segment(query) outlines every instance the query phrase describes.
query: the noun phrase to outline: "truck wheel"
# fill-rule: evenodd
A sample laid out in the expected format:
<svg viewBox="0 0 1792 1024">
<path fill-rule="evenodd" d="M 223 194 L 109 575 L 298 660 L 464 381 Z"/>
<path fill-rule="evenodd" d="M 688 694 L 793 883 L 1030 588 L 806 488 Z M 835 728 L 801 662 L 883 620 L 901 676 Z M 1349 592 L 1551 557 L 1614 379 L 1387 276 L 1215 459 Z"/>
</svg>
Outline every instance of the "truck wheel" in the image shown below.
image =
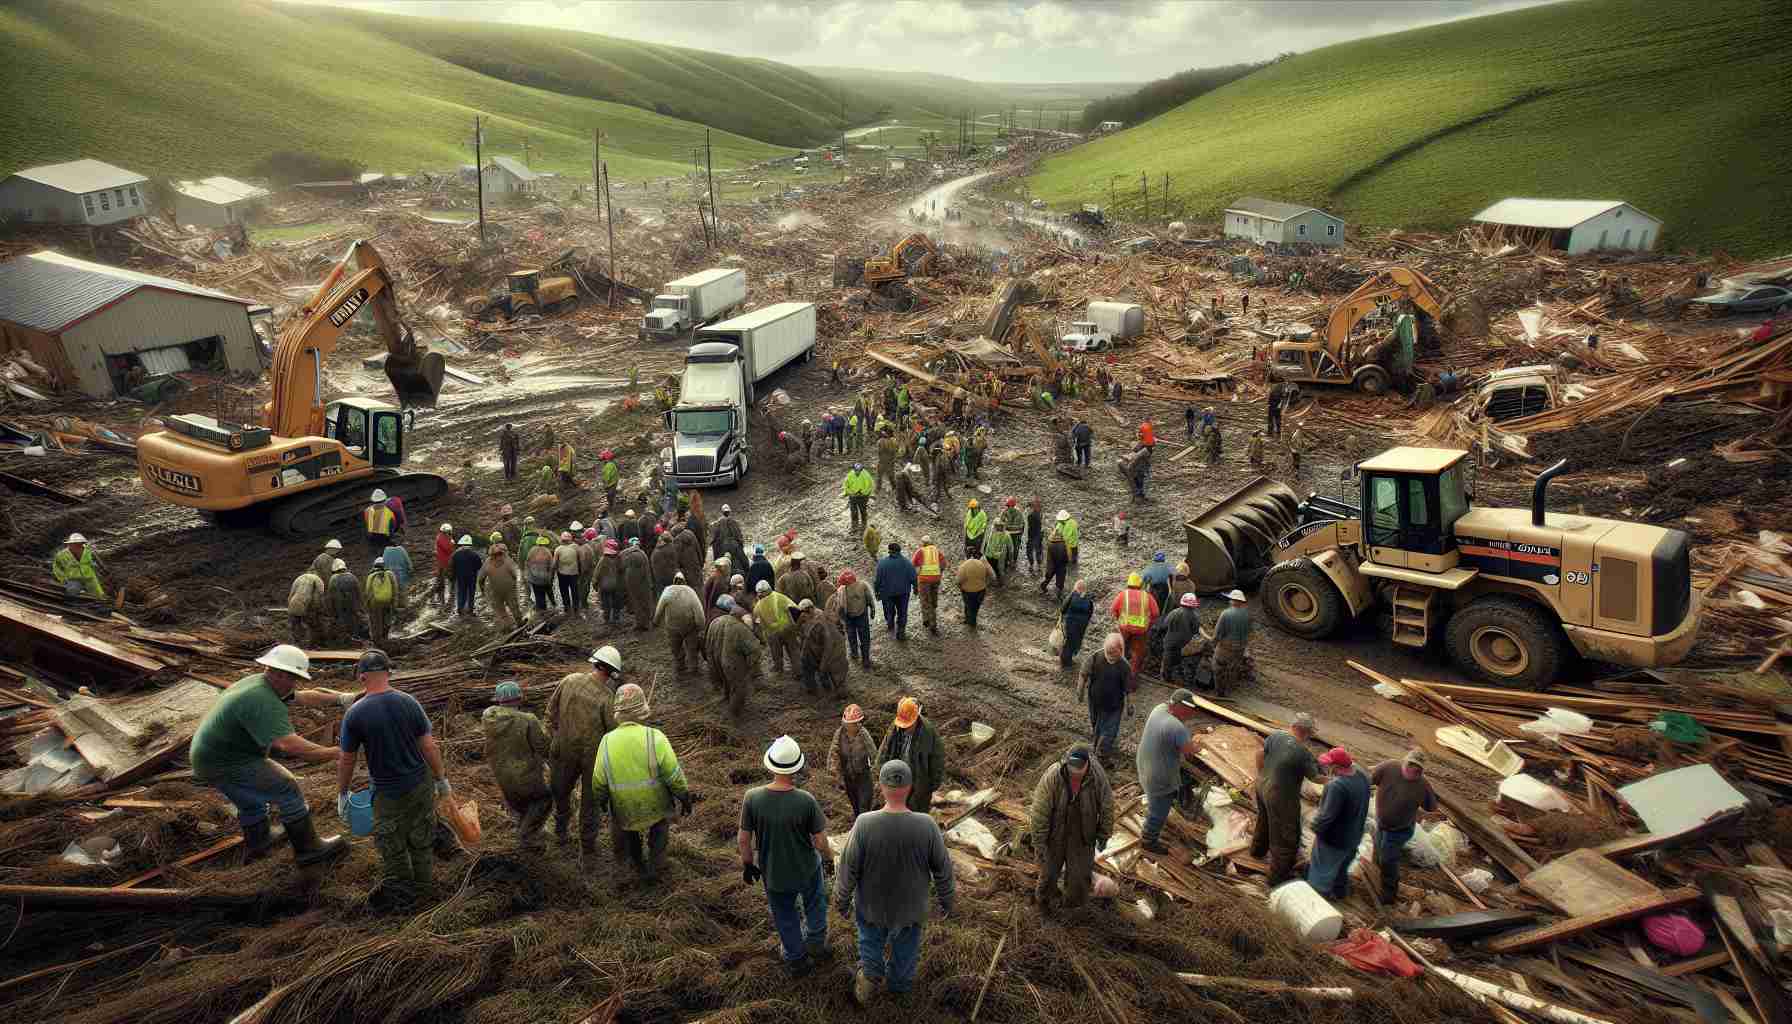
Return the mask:
<svg viewBox="0 0 1792 1024">
<path fill-rule="evenodd" d="M 1570 657 L 1570 649 L 1558 623 L 1542 609 L 1524 600 L 1506 597 L 1486 597 L 1472 603 L 1451 616 L 1446 631 L 1446 649 L 1452 661 L 1467 674 L 1491 684 L 1529 690 L 1538 690 L 1550 684 Z"/>
<path fill-rule="evenodd" d="M 737 470 L 736 483 L 743 482 L 749 471 L 749 456 L 743 452 L 737 457 Z"/>
<path fill-rule="evenodd" d="M 1320 639 L 1333 635 L 1345 618 L 1343 599 L 1330 579 L 1308 559 L 1302 558 L 1278 564 L 1264 576 L 1258 592 L 1267 613 L 1285 630 L 1306 639 Z"/>
<path fill-rule="evenodd" d="M 1391 376 L 1380 367 L 1372 366 L 1363 369 L 1357 373 L 1354 383 L 1361 392 L 1367 395 L 1378 395 L 1387 391 L 1391 383 Z"/>
</svg>

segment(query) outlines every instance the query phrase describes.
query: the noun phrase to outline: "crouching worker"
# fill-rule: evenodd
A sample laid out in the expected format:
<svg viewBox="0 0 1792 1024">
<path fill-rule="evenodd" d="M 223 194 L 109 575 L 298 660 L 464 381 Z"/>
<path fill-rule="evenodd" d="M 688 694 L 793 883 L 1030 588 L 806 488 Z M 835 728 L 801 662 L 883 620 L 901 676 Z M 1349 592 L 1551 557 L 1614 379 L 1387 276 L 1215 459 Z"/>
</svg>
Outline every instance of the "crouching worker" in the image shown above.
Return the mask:
<svg viewBox="0 0 1792 1024">
<path fill-rule="evenodd" d="M 546 759 L 550 746 L 546 730 L 537 716 L 521 709 L 523 696 L 519 683 L 513 680 L 499 683 L 494 691 L 494 704 L 484 711 L 481 721 L 485 742 L 485 760 L 490 765 L 506 804 L 519 818 L 518 832 L 522 846 L 538 845 L 547 816 L 554 806 L 553 797 L 545 781 Z"/>
</svg>

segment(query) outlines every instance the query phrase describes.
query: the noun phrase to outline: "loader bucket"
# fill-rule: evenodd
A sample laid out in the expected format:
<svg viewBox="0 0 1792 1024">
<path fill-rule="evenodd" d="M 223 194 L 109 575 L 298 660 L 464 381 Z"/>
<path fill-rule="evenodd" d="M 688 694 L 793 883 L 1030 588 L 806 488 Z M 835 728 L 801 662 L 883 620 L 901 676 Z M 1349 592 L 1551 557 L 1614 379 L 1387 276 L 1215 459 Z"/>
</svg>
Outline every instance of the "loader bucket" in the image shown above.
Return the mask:
<svg viewBox="0 0 1792 1024">
<path fill-rule="evenodd" d="M 385 372 L 398 398 L 400 407 L 435 407 L 445 373 L 444 357 L 423 346 L 416 346 L 411 354 L 402 357 L 396 353 L 389 354 L 384 365 Z"/>
<path fill-rule="evenodd" d="M 1299 498 L 1290 487 L 1260 475 L 1185 523 L 1191 579 L 1202 592 L 1238 587 L 1242 573 L 1269 565 L 1278 538 L 1298 525 Z"/>
</svg>

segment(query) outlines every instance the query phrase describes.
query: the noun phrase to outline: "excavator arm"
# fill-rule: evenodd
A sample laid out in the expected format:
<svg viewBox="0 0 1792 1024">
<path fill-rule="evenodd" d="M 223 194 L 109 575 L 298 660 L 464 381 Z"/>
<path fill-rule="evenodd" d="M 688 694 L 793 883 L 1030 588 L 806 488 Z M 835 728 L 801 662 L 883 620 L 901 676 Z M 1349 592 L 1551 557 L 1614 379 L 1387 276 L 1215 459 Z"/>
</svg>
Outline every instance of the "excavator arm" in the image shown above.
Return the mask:
<svg viewBox="0 0 1792 1024">
<path fill-rule="evenodd" d="M 887 256 L 870 258 L 865 262 L 864 279 L 867 283 L 876 284 L 911 276 L 925 276 L 931 273 L 938 249 L 925 233 L 916 232 L 897 242 Z"/>
<path fill-rule="evenodd" d="M 281 334 L 273 354 L 271 398 L 265 410 L 265 424 L 279 437 L 300 437 L 323 433 L 322 368 L 342 333 L 364 305 L 370 306 L 387 349 L 385 371 L 397 394 L 401 406 L 434 406 L 444 373 L 443 357 L 418 344 L 400 318 L 394 295 L 394 282 L 378 252 L 366 240 L 356 240 Z"/>
<path fill-rule="evenodd" d="M 1326 353 L 1345 368 L 1352 365 L 1347 348 L 1353 328 L 1365 316 L 1376 309 L 1379 303 L 1391 299 L 1406 299 L 1433 318 L 1441 318 L 1443 306 L 1447 300 L 1441 289 L 1422 272 L 1406 267 L 1393 267 L 1379 273 L 1361 285 L 1334 308 L 1327 321 L 1324 338 Z"/>
</svg>

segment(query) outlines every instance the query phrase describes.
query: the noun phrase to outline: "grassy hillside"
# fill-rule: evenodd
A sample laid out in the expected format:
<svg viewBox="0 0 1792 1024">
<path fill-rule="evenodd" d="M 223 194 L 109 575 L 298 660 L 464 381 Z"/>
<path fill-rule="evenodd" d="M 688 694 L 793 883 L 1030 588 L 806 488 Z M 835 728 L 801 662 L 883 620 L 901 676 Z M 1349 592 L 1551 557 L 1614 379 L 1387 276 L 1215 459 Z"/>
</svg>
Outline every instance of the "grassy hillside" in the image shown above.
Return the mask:
<svg viewBox="0 0 1792 1024">
<path fill-rule="evenodd" d="M 879 109 L 888 108 L 891 116 L 912 124 L 934 121 L 955 123 L 959 113 L 968 109 L 984 115 L 1018 106 L 1030 112 L 1036 109 L 1079 111 L 1088 101 L 1135 87 L 1113 83 L 983 83 L 941 74 L 829 67 L 807 69 L 837 91 L 848 92 L 849 119 L 860 125 Z"/>
<path fill-rule="evenodd" d="M 1154 214 L 1159 181 L 1169 172 L 1172 196 L 1189 216 L 1211 218 L 1239 195 L 1253 194 L 1323 205 L 1361 226 L 1452 227 L 1492 201 L 1508 195 L 1624 199 L 1665 220 L 1666 244 L 1753 254 L 1786 250 L 1792 210 L 1776 198 L 1792 175 L 1792 102 L 1788 101 L 1784 55 L 1792 44 L 1792 23 L 1759 0 L 1709 0 L 1701 4 L 1662 4 L 1647 0 L 1578 0 L 1317 49 L 1264 69 L 1134 128 L 1053 159 L 1031 180 L 1034 193 L 1060 205 L 1106 197 L 1111 176 L 1136 183 L 1141 170 L 1151 174 Z"/>
<path fill-rule="evenodd" d="M 0 8 L 0 94 L 9 98 L 0 108 L 0 171 L 83 156 L 100 158 L 156 177 L 239 173 L 272 151 L 304 150 L 362 161 L 374 169 L 402 171 L 470 163 L 473 116 L 485 116 L 486 152 L 520 156 L 526 135 L 534 168 L 589 177 L 592 128 L 606 132 L 605 156 L 618 179 L 682 172 L 703 138 L 703 126 L 633 107 L 510 82 L 457 65 L 370 20 L 341 11 L 221 0 L 10 0 Z M 716 131 L 713 142 L 718 166 L 760 160 L 786 150 L 741 135 Z M 809 75 L 767 64 L 756 101 L 772 108 L 772 82 L 779 76 L 812 91 Z M 686 50 L 658 54 L 667 67 L 661 81 L 705 78 L 678 61 L 697 60 Z M 703 94 L 693 92 L 686 106 L 696 113 Z M 570 56 L 562 67 L 582 66 L 582 57 Z M 418 22 L 421 38 L 441 41 Z M 632 72 L 631 84 L 648 80 L 644 72 Z M 734 68 L 739 83 L 752 69 Z"/>
</svg>

